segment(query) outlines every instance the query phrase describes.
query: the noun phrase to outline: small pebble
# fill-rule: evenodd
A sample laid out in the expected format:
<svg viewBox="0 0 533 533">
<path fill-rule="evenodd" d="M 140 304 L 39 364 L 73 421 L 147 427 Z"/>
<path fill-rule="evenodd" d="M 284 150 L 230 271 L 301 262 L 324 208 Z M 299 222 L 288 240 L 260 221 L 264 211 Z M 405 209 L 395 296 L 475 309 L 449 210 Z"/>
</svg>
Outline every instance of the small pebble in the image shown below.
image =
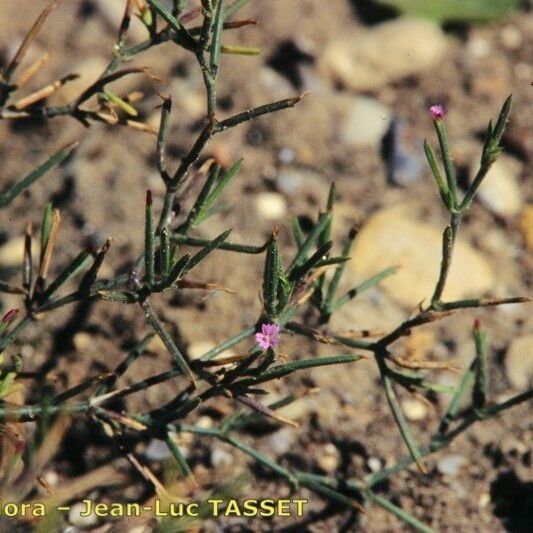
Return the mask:
<svg viewBox="0 0 533 533">
<path fill-rule="evenodd" d="M 481 493 L 479 499 L 479 507 L 483 508 L 487 506 L 490 503 L 491 499 L 490 494 L 485 492 L 483 493 Z"/>
<path fill-rule="evenodd" d="M 381 460 L 375 457 L 370 457 L 367 462 L 367 465 L 369 469 L 373 472 L 377 472 L 381 470 L 382 468 L 382 464 Z"/>
<path fill-rule="evenodd" d="M 278 159 L 280 163 L 286 164 L 290 164 L 294 161 L 295 157 L 295 152 L 291 148 L 285 147 L 281 149 L 280 149 L 278 153 Z"/>
<path fill-rule="evenodd" d="M 468 55 L 475 59 L 480 59 L 487 56 L 491 51 L 491 45 L 484 37 L 475 36 L 467 41 L 466 51 Z"/>
<path fill-rule="evenodd" d="M 0 247 L 0 267 L 12 268 L 21 266 L 23 258 L 25 238 L 22 236 L 20 237 L 16 237 L 8 241 Z M 35 242 L 31 248 L 35 249 Z"/>
<path fill-rule="evenodd" d="M 442 474 L 447 476 L 454 477 L 458 474 L 461 467 L 467 463 L 467 459 L 461 455 L 455 454 L 445 457 L 438 461 L 437 466 L 438 471 Z"/>
<path fill-rule="evenodd" d="M 416 399 L 407 399 L 402 401 L 402 407 L 405 415 L 408 420 L 415 421 L 419 421 L 425 419 L 427 415 L 428 411 L 426 405 L 422 402 Z"/>
<path fill-rule="evenodd" d="M 24 344 L 21 348 L 21 352 L 20 352 L 23 358 L 28 358 L 34 355 L 35 351 L 34 347 L 28 344 Z"/>
<path fill-rule="evenodd" d="M 268 446 L 272 451 L 274 453 L 279 456 L 289 452 L 294 445 L 296 441 L 296 434 L 293 428 L 289 427 L 283 427 L 271 435 L 268 440 Z"/>
<path fill-rule="evenodd" d="M 200 416 L 196 422 L 196 426 L 206 429 L 213 427 L 213 422 L 212 418 L 206 415 L 202 415 L 204 416 Z"/>
<path fill-rule="evenodd" d="M 523 42 L 523 37 L 519 29 L 513 26 L 506 26 L 500 31 L 500 36 L 502 44 L 507 50 L 514 50 L 519 49 Z"/>
<path fill-rule="evenodd" d="M 86 516 L 85 514 L 82 516 L 86 509 L 86 505 L 82 502 L 79 502 L 72 505 L 69 512 L 69 522 L 73 525 L 82 528 L 93 526 L 98 523 L 98 517 L 93 513 L 91 513 Z"/>
<path fill-rule="evenodd" d="M 234 458 L 232 454 L 222 449 L 217 447 L 212 450 L 211 457 L 211 464 L 215 467 L 224 466 L 228 466 L 234 463 Z"/>
<path fill-rule="evenodd" d="M 148 460 L 153 461 L 160 461 L 169 458 L 172 454 L 166 443 L 162 440 L 158 439 L 151 439 L 145 451 L 145 455 Z"/>
<path fill-rule="evenodd" d="M 336 447 L 332 444 L 328 443 L 323 449 L 321 454 L 318 460 L 319 467 L 327 473 L 332 473 L 336 471 L 340 464 L 340 455 Z"/>
<path fill-rule="evenodd" d="M 73 339 L 73 343 L 76 351 L 81 352 L 88 349 L 92 345 L 93 341 L 93 335 L 86 332 L 79 332 L 74 335 Z"/>
<path fill-rule="evenodd" d="M 281 194 L 273 192 L 262 192 L 255 197 L 255 207 L 260 217 L 266 220 L 277 220 L 283 217 L 287 211 L 287 203 L 285 199 Z"/>
<path fill-rule="evenodd" d="M 389 128 L 391 117 L 391 113 L 389 109 L 378 101 L 372 98 L 364 96 L 357 96 L 353 98 L 348 106 L 341 125 L 341 137 L 343 142 L 354 147 L 362 147 L 373 146 L 378 148 L 382 139 Z"/>
<path fill-rule="evenodd" d="M 525 389 L 533 383 L 533 334 L 528 334 L 514 339 L 511 343 L 507 351 L 504 362 L 506 375 L 509 382 L 515 389 L 520 390 Z"/>
<path fill-rule="evenodd" d="M 404 122 L 398 119 L 394 119 L 391 124 L 386 140 L 385 147 L 389 181 L 396 185 L 405 186 L 420 179 L 426 167 L 426 162 L 421 141 L 414 133 L 413 129 Z"/>
<path fill-rule="evenodd" d="M 278 174 L 276 180 L 276 184 L 278 189 L 282 192 L 288 195 L 292 195 L 298 191 L 304 186 L 305 182 L 304 176 L 299 172 L 295 170 L 291 169 L 283 170 Z"/>
</svg>

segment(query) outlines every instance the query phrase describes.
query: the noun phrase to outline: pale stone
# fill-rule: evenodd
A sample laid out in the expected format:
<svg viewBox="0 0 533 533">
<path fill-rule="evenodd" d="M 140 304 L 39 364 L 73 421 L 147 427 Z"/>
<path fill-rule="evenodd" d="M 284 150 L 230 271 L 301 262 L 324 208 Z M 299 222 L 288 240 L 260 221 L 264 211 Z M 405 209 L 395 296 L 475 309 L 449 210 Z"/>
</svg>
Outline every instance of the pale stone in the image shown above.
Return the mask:
<svg viewBox="0 0 533 533">
<path fill-rule="evenodd" d="M 339 83 L 354 91 L 366 91 L 382 87 L 394 81 L 423 72 L 439 64 L 446 53 L 449 41 L 439 26 L 427 20 L 406 18 L 400 18 L 356 33 L 352 32 L 330 42 L 325 48 L 319 60 L 319 71 L 334 82 Z"/>
<path fill-rule="evenodd" d="M 77 502 L 71 506 L 69 513 L 69 522 L 73 525 L 82 528 L 93 526 L 98 523 L 98 518 L 95 513 L 91 513 L 85 517 L 85 514 L 82 516 L 86 509 L 86 505 L 82 502 Z"/>
<path fill-rule="evenodd" d="M 340 456 L 339 452 L 333 444 L 329 443 L 320 451 L 320 456 L 317 462 L 320 468 L 327 473 L 332 473 L 336 471 L 340 464 Z"/>
<path fill-rule="evenodd" d="M 518 177 L 520 173 L 520 166 L 518 162 L 508 157 L 499 157 L 493 164 L 479 188 L 477 194 L 482 203 L 483 203 L 496 214 L 505 217 L 511 217 L 517 215 L 520 211 L 523 205 L 523 195 L 518 182 Z M 473 165 L 473 170 L 477 172 L 477 167 Z"/>
<path fill-rule="evenodd" d="M 378 458 L 374 457 L 370 457 L 367 462 L 367 465 L 369 469 L 373 472 L 377 472 L 381 470 L 382 468 L 382 461 Z"/>
<path fill-rule="evenodd" d="M 378 147 L 389 127 L 391 118 L 391 113 L 388 108 L 375 99 L 363 96 L 351 97 L 351 99 L 341 125 L 341 138 L 345 143 L 354 147 L 358 147 L 373 146 Z"/>
<path fill-rule="evenodd" d="M 233 464 L 234 458 L 232 454 L 225 450 L 220 448 L 213 448 L 211 455 L 211 462 L 214 467 L 227 466 Z"/>
<path fill-rule="evenodd" d="M 514 26 L 505 26 L 500 33 L 500 38 L 503 45 L 506 49 L 511 50 L 516 50 L 522 46 L 524 38 L 520 30 Z"/>
<path fill-rule="evenodd" d="M 294 428 L 286 426 L 284 426 L 277 431 L 268 438 L 268 448 L 274 453 L 279 456 L 284 454 L 288 452 L 295 446 L 296 440 L 296 432 Z"/>
<path fill-rule="evenodd" d="M 196 422 L 196 426 L 202 428 L 207 429 L 212 428 L 214 424 L 212 418 L 206 415 L 203 415 L 198 418 Z"/>
<path fill-rule="evenodd" d="M 485 492 L 484 492 L 480 494 L 479 499 L 479 507 L 484 508 L 490 503 L 491 499 L 490 494 Z"/>
<path fill-rule="evenodd" d="M 286 214 L 287 208 L 287 203 L 285 199 L 281 194 L 272 192 L 264 192 L 257 195 L 255 199 L 255 207 L 260 217 L 266 220 L 274 220 L 281 219 Z"/>
<path fill-rule="evenodd" d="M 79 332 L 74 335 L 73 339 L 73 343 L 75 348 L 77 352 L 82 352 L 88 349 L 92 345 L 93 341 L 93 335 L 86 332 Z"/>
<path fill-rule="evenodd" d="M 529 334 L 517 338 L 512 341 L 507 351 L 505 359 L 505 367 L 507 379 L 513 387 L 520 390 L 525 389 L 533 383 L 533 334 Z"/>
<path fill-rule="evenodd" d="M 366 279 L 389 267 L 396 265 L 400 267 L 398 271 L 384 280 L 380 284 L 394 300 L 403 305 L 412 308 L 423 301 L 427 302 L 432 296 L 439 274 L 442 252 L 442 228 L 416 220 L 410 213 L 413 209 L 406 205 L 381 210 L 372 216 L 361 230 L 355 243 L 350 262 L 359 282 Z M 454 300 L 469 296 L 481 295 L 494 285 L 494 273 L 487 259 L 470 245 L 459 237 L 456 243 L 443 297 L 444 300 Z"/>
<path fill-rule="evenodd" d="M 406 418 L 411 421 L 419 421 L 424 420 L 427 416 L 428 412 L 427 407 L 424 403 L 419 400 L 415 399 L 406 399 L 401 402 L 402 408 Z"/>
<path fill-rule="evenodd" d="M 158 439 L 151 439 L 146 448 L 145 453 L 146 458 L 151 461 L 161 461 L 168 458 L 172 456 L 172 454 L 168 446 L 165 441 Z"/>
<path fill-rule="evenodd" d="M 16 237 L 8 241 L 0 247 L 0 267 L 12 268 L 15 267 L 21 267 L 23 259 L 25 239 L 24 235 L 19 237 Z M 34 240 L 32 244 L 32 249 L 37 250 L 36 246 L 37 242 Z"/>
<path fill-rule="evenodd" d="M 455 477 L 459 472 L 460 468 L 468 462 L 466 458 L 461 455 L 456 454 L 452 454 L 441 459 L 437 464 L 437 468 L 441 474 L 446 475 L 451 477 Z"/>
</svg>

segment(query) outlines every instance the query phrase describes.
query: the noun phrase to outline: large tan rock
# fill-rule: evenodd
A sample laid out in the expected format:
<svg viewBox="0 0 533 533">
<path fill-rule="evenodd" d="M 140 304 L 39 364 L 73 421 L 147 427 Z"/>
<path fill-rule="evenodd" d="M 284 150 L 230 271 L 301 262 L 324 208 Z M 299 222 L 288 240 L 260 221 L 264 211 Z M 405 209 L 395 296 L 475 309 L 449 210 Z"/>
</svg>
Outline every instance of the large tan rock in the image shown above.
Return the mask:
<svg viewBox="0 0 533 533">
<path fill-rule="evenodd" d="M 520 213 L 524 200 L 524 195 L 520 188 L 518 180 L 521 170 L 519 162 L 509 157 L 502 156 L 495 161 L 489 170 L 478 190 L 478 196 L 481 202 L 485 204 L 488 208 L 498 215 L 505 217 L 511 217 Z M 478 167 L 473 167 L 476 171 Z"/>
<path fill-rule="evenodd" d="M 397 273 L 383 281 L 381 285 L 394 300 L 407 307 L 414 307 L 423 300 L 427 302 L 432 296 L 438 277 L 442 252 L 442 228 L 416 220 L 410 213 L 409 206 L 398 206 L 381 210 L 372 216 L 360 231 L 353 250 L 351 264 L 357 277 L 357 281 L 361 281 L 393 265 L 401 266 Z M 486 258 L 460 237 L 456 244 L 445 290 L 443 295 L 445 300 L 452 300 L 472 296 L 481 295 L 493 285 L 494 275 L 491 267 Z"/>
<path fill-rule="evenodd" d="M 439 64 L 445 55 L 450 42 L 438 25 L 427 20 L 419 19 L 401 18 L 368 29 L 342 36 L 328 44 L 319 59 L 319 68 L 323 76 L 354 91 L 365 91 L 379 88 L 399 79 L 425 71 Z"/>
</svg>

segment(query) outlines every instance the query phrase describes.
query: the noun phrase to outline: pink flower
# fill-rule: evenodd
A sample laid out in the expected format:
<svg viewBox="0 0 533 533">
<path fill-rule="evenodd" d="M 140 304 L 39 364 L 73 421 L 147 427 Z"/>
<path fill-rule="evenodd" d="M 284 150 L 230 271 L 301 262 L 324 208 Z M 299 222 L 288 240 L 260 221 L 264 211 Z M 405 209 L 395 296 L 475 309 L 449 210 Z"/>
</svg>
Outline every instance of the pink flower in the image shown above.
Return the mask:
<svg viewBox="0 0 533 533">
<path fill-rule="evenodd" d="M 446 115 L 447 111 L 446 107 L 442 104 L 435 104 L 430 107 L 429 110 L 434 121 L 440 120 Z"/>
<path fill-rule="evenodd" d="M 276 324 L 262 324 L 261 328 L 261 332 L 256 333 L 255 339 L 261 349 L 264 350 L 274 347 L 278 345 L 279 341 L 280 326 Z"/>
</svg>

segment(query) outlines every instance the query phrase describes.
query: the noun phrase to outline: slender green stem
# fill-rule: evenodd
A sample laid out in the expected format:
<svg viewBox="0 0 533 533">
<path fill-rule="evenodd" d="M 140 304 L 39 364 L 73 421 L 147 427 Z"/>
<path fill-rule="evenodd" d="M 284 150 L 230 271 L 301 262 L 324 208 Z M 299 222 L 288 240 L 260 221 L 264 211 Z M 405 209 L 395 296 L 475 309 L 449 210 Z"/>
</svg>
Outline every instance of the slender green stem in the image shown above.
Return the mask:
<svg viewBox="0 0 533 533">
<path fill-rule="evenodd" d="M 388 374 L 384 358 L 381 354 L 376 354 L 376 360 L 377 360 L 385 393 L 395 419 L 400 429 L 401 434 L 409 450 L 413 459 L 422 473 L 426 473 L 425 467 L 422 461 L 422 455 L 414 438 L 412 435 L 397 399 L 393 387 L 392 382 Z"/>
<path fill-rule="evenodd" d="M 451 264 L 454 246 L 458 229 L 461 219 L 461 214 L 457 213 L 452 213 L 451 218 L 450 225 L 444 230 L 442 242 L 442 256 L 439 277 L 434 293 L 431 300 L 431 309 L 439 309 L 440 300 L 442 296 L 445 286 Z"/>
</svg>

